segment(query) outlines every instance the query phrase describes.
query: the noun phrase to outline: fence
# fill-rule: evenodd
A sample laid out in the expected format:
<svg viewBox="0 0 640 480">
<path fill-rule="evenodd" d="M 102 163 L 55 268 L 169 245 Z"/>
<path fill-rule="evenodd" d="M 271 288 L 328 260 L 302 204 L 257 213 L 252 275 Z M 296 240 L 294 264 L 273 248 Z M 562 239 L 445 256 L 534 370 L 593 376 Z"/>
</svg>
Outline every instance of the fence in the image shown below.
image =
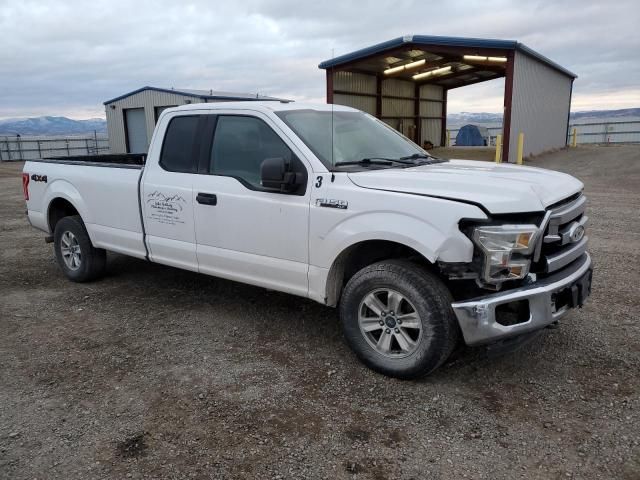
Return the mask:
<svg viewBox="0 0 640 480">
<path fill-rule="evenodd" d="M 576 128 L 576 144 L 615 144 L 640 143 L 640 120 L 629 120 L 627 121 L 610 121 L 598 123 L 580 123 L 570 124 L 567 140 L 567 144 L 572 144 L 572 139 L 573 129 Z"/>
<path fill-rule="evenodd" d="M 567 145 L 572 145 L 572 134 L 574 127 L 576 130 L 577 144 L 617 144 L 640 143 L 640 120 L 628 120 L 626 121 L 610 121 L 594 123 L 573 123 L 569 125 L 567 137 Z M 502 133 L 502 127 L 488 127 L 489 141 L 489 146 L 495 146 L 496 140 L 496 135 Z M 455 139 L 460 127 L 449 128 L 450 142 L 450 146 L 455 146 Z"/>
<path fill-rule="evenodd" d="M 40 158 L 61 156 L 94 155 L 105 154 L 109 152 L 108 139 L 103 136 L 94 135 L 90 137 L 32 137 L 10 136 L 0 136 L 0 161 L 14 161 L 38 159 Z"/>
</svg>

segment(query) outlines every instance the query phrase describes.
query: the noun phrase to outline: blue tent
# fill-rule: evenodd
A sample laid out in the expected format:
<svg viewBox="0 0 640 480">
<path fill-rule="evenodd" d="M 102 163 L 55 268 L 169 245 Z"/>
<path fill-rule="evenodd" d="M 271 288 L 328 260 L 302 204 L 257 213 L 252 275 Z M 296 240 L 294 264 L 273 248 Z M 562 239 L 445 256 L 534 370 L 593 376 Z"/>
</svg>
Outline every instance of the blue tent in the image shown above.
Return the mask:
<svg viewBox="0 0 640 480">
<path fill-rule="evenodd" d="M 485 137 L 482 132 L 483 128 L 476 125 L 469 124 L 460 128 L 457 134 L 456 139 L 456 146 L 487 146 L 487 141 Z"/>
</svg>

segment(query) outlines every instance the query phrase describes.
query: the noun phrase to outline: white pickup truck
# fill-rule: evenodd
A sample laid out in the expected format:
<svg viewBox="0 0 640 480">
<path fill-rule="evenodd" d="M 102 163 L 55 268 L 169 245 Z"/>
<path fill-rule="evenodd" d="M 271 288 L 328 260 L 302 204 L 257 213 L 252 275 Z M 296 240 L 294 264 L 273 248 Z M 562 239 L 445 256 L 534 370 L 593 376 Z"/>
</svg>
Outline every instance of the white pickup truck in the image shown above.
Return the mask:
<svg viewBox="0 0 640 480">
<path fill-rule="evenodd" d="M 243 102 L 191 105 L 165 110 L 160 117 L 147 156 L 105 156 L 28 161 L 24 166 L 23 185 L 30 223 L 47 234 L 63 273 L 77 283 L 98 278 L 104 270 L 108 251 L 306 297 L 339 310 L 346 340 L 359 358 L 371 368 L 388 375 L 405 378 L 427 374 L 442 364 L 461 341 L 473 345 L 514 342 L 555 322 L 572 308 L 581 306 L 590 292 L 592 267 L 587 248 L 584 184 L 569 175 L 535 168 L 475 161 L 437 159 L 374 117 L 348 107 L 277 102 Z"/>
</svg>

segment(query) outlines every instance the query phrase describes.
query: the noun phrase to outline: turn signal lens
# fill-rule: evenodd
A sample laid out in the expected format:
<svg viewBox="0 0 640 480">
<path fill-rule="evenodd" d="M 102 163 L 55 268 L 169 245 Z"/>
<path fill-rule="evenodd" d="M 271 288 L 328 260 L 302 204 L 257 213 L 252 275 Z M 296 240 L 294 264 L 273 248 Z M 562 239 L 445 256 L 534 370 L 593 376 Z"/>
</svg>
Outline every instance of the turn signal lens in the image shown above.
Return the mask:
<svg viewBox="0 0 640 480">
<path fill-rule="evenodd" d="M 534 233 L 530 232 L 525 232 L 527 233 L 523 233 L 519 234 L 516 240 L 516 248 L 521 248 L 528 249 L 532 238 Z"/>
</svg>

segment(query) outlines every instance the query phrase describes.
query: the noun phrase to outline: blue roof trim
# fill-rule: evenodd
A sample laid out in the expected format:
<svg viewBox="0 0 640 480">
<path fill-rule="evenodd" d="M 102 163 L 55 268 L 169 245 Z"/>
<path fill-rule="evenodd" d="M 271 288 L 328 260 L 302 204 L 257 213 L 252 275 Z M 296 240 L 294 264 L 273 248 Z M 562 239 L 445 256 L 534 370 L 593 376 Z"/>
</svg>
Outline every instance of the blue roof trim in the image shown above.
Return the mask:
<svg viewBox="0 0 640 480">
<path fill-rule="evenodd" d="M 107 105 L 114 102 L 147 90 L 155 91 L 165 93 L 169 93 L 188 97 L 212 100 L 252 101 L 290 101 L 288 100 L 271 97 L 260 97 L 256 98 L 248 97 L 223 96 L 217 95 L 201 95 L 183 91 L 147 86 L 145 86 L 138 89 L 104 102 L 103 105 Z"/>
<path fill-rule="evenodd" d="M 440 36 L 414 35 L 410 35 L 402 37 L 398 37 L 388 41 L 377 44 L 324 61 L 319 64 L 319 69 L 327 69 L 377 54 L 405 45 L 435 45 L 456 47 L 498 49 L 519 51 L 532 57 L 570 77 L 577 78 L 577 75 L 554 62 L 523 44 L 513 40 L 488 39 Z"/>
</svg>

